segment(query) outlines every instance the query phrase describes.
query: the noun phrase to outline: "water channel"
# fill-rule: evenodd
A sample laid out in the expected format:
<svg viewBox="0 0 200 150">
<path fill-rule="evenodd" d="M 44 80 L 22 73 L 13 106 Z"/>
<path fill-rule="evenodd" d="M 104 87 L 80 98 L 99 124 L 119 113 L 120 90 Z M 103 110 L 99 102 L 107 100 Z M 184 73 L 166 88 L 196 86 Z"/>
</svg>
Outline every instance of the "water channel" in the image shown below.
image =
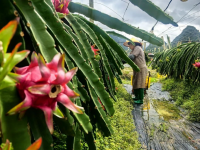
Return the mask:
<svg viewBox="0 0 200 150">
<path fill-rule="evenodd" d="M 200 123 L 191 122 L 187 120 L 187 113 L 185 110 L 176 107 L 168 92 L 166 91 L 162 91 L 162 83 L 155 83 L 150 86 L 144 99 L 144 103 L 142 105 L 136 104 L 134 106 L 134 110 L 132 111 L 135 123 L 136 129 L 138 133 L 139 137 L 139 141 L 140 141 L 142 145 L 142 149 L 153 150 L 200 150 Z M 131 85 L 123 85 L 129 94 L 133 94 L 131 92 L 132 88 Z"/>
</svg>

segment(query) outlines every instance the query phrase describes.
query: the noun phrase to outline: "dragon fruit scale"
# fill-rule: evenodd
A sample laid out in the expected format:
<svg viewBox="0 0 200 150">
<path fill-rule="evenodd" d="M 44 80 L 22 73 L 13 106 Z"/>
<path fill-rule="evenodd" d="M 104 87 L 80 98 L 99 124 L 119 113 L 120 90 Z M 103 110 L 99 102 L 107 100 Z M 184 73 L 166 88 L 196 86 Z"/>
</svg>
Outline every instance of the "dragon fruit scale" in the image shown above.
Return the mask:
<svg viewBox="0 0 200 150">
<path fill-rule="evenodd" d="M 83 113 L 82 108 L 74 104 L 69 98 L 75 98 L 79 96 L 79 94 L 70 89 L 66 84 L 70 81 L 77 71 L 77 67 L 72 69 L 65 74 L 64 67 L 64 55 L 58 54 L 54 56 L 53 60 L 49 63 L 45 64 L 43 57 L 39 54 L 33 53 L 31 59 L 30 65 L 22 68 L 15 68 L 15 71 L 17 74 L 14 79 L 18 81 L 17 86 L 20 96 L 24 100 L 9 111 L 7 114 L 12 115 L 10 114 L 15 114 L 18 112 L 22 112 L 31 107 L 40 109 L 44 112 L 46 123 L 51 133 L 53 133 L 53 124 L 52 113 L 60 117 L 64 117 L 57 106 L 57 102 L 62 103 L 65 107 L 74 112 L 79 113 Z"/>
</svg>

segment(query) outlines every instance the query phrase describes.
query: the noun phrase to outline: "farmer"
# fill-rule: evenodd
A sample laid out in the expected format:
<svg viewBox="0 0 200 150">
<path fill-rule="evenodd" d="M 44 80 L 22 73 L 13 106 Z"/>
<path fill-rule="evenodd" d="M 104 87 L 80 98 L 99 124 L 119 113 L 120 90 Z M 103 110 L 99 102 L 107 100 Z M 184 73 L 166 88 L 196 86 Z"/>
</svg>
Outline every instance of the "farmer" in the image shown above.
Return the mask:
<svg viewBox="0 0 200 150">
<path fill-rule="evenodd" d="M 140 71 L 138 72 L 134 72 L 133 70 L 133 78 L 132 83 L 133 87 L 132 87 L 134 91 L 135 95 L 134 102 L 138 104 L 143 104 L 144 92 L 145 85 L 147 73 L 147 71 L 148 73 L 145 59 L 145 55 L 144 52 L 142 48 L 142 44 L 138 41 L 131 39 L 133 41 L 132 43 L 127 41 L 127 42 L 124 43 L 124 46 L 128 47 L 132 50 L 131 51 L 129 55 L 129 57 L 140 69 Z"/>
</svg>

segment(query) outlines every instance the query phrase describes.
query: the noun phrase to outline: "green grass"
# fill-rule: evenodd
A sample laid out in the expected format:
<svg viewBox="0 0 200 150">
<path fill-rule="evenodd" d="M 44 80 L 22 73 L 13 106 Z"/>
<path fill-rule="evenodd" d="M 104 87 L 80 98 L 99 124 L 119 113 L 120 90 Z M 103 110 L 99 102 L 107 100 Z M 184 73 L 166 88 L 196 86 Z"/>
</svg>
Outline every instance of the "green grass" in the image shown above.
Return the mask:
<svg viewBox="0 0 200 150">
<path fill-rule="evenodd" d="M 170 103 L 171 102 L 165 101 L 153 100 L 153 106 L 160 115 L 163 116 L 164 120 L 167 121 L 172 120 L 170 119 L 176 120 L 180 119 L 180 111 L 175 105 Z"/>
<path fill-rule="evenodd" d="M 131 84 L 131 80 L 122 79 L 122 83 L 125 84 Z"/>
<path fill-rule="evenodd" d="M 150 79 L 150 83 L 155 83 L 159 81 L 160 80 L 154 77 L 151 77 Z"/>
<path fill-rule="evenodd" d="M 126 69 L 125 67 L 122 71 L 122 75 L 121 76 L 120 75 L 121 79 L 127 80 L 131 80 L 131 76 L 133 75 L 133 72 L 132 68 L 128 67 Z"/>
<path fill-rule="evenodd" d="M 169 91 L 171 96 L 175 102 L 176 105 L 179 106 L 183 107 L 183 108 L 188 110 L 189 119 L 192 121 L 200 122 L 200 89 L 199 85 L 196 85 L 192 83 L 181 80 L 169 79 L 160 80 L 162 81 L 160 82 L 163 83 L 163 90 Z"/>
</svg>

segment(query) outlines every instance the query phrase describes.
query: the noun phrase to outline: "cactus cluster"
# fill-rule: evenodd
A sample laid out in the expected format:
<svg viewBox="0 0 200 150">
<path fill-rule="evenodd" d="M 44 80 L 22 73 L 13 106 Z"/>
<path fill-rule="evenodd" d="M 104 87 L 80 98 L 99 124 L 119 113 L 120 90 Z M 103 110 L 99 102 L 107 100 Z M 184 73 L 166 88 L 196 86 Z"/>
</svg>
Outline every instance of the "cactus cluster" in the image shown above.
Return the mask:
<svg viewBox="0 0 200 150">
<path fill-rule="evenodd" d="M 0 2 L 0 28 L 2 28 L 11 20 L 17 19 L 20 23 L 15 26 L 16 33 L 9 31 L 6 35 L 0 31 L 0 81 L 1 127 L 4 143 L 8 138 L 15 150 L 27 149 L 33 142 L 41 137 L 42 139 L 40 150 L 49 150 L 53 149 L 53 137 L 50 132 L 53 132 L 52 121 L 59 131 L 67 136 L 66 143 L 66 149 L 72 149 L 77 150 L 81 149 L 81 141 L 85 141 L 90 149 L 95 150 L 95 129 L 101 130 L 104 136 L 110 136 L 113 132 L 108 116 L 114 115 L 113 101 L 117 101 L 114 77 L 121 83 L 120 75 L 122 75 L 121 71 L 124 67 L 121 60 L 125 60 L 136 72 L 140 69 L 128 57 L 123 48 L 110 37 L 111 32 L 106 32 L 96 25 L 79 15 L 70 12 L 79 12 L 112 28 L 132 34 L 157 45 L 162 45 L 162 40 L 158 37 L 129 25 L 117 19 L 81 4 L 73 3 L 68 0 L 5 0 Z M 34 107 L 30 108 L 25 112 L 21 104 L 25 104 L 18 94 L 15 84 L 17 82 L 9 80 L 16 78 L 16 75 L 10 72 L 19 61 L 23 61 L 17 65 L 16 73 L 23 74 L 20 70 L 20 67 L 31 65 L 35 58 L 30 59 L 30 55 L 27 59 L 24 59 L 29 53 L 23 49 L 28 49 L 32 53 L 40 53 L 38 62 L 42 79 L 46 77 L 47 72 L 45 72 L 46 68 L 53 69 L 45 66 L 50 64 L 51 60 L 62 53 L 59 63 L 63 62 L 61 66 L 61 74 L 53 71 L 51 72 L 59 80 L 64 71 L 68 71 L 76 67 L 79 69 L 70 82 L 57 83 L 63 88 L 68 87 L 76 93 L 78 93 L 76 99 L 72 96 L 69 100 L 71 104 L 75 103 L 76 108 L 84 108 L 83 113 L 79 114 L 64 107 L 68 105 L 66 100 L 65 103 L 62 98 L 56 100 L 64 102 L 64 106 L 56 101 L 53 102 L 55 109 L 53 118 L 49 124 L 47 119 L 48 115 L 43 113 L 38 107 Z M 34 86 L 31 94 L 35 94 L 31 102 L 39 100 Z M 10 34 L 14 35 L 9 45 L 5 39 Z M 38 80 L 36 84 L 40 84 L 43 80 Z M 6 114 L 12 114 L 17 113 L 14 115 L 6 116 Z M 98 48 L 98 55 L 95 54 Z M 32 71 L 31 74 L 38 74 Z M 30 79 L 26 77 L 26 82 Z M 13 107 L 19 104 L 17 108 Z M 13 52 L 12 50 L 17 43 Z M 20 52 L 16 52 L 18 48 Z M 62 114 L 60 118 L 58 114 Z M 67 7 L 69 4 L 69 11 Z M 46 81 L 50 84 L 52 82 Z M 29 107 L 34 105 L 30 104 Z M 58 72 L 60 71 L 58 66 Z M 9 85 L 10 87 L 4 86 Z"/>
<path fill-rule="evenodd" d="M 125 32 L 125 33 L 129 34 L 134 35 L 144 40 L 156 45 L 161 46 L 163 43 L 161 39 L 152 34 L 147 32 L 147 31 L 140 29 L 139 29 L 128 24 L 116 18 L 114 18 L 110 16 L 109 15 L 104 13 L 82 4 L 78 3 L 71 2 L 69 5 L 69 10 L 72 12 L 76 12 L 84 15 L 96 21 L 98 21 L 104 24 L 110 28 Z M 143 6 L 147 8 L 149 7 Z"/>
<path fill-rule="evenodd" d="M 200 56 L 200 44 L 198 43 L 193 42 L 191 43 L 186 43 L 162 52 L 156 54 L 154 60 L 152 61 L 152 65 L 157 71 L 163 75 L 167 75 L 168 77 L 172 77 L 177 79 L 190 80 L 194 82 L 200 82 L 200 72 L 198 64 Z"/>
</svg>

